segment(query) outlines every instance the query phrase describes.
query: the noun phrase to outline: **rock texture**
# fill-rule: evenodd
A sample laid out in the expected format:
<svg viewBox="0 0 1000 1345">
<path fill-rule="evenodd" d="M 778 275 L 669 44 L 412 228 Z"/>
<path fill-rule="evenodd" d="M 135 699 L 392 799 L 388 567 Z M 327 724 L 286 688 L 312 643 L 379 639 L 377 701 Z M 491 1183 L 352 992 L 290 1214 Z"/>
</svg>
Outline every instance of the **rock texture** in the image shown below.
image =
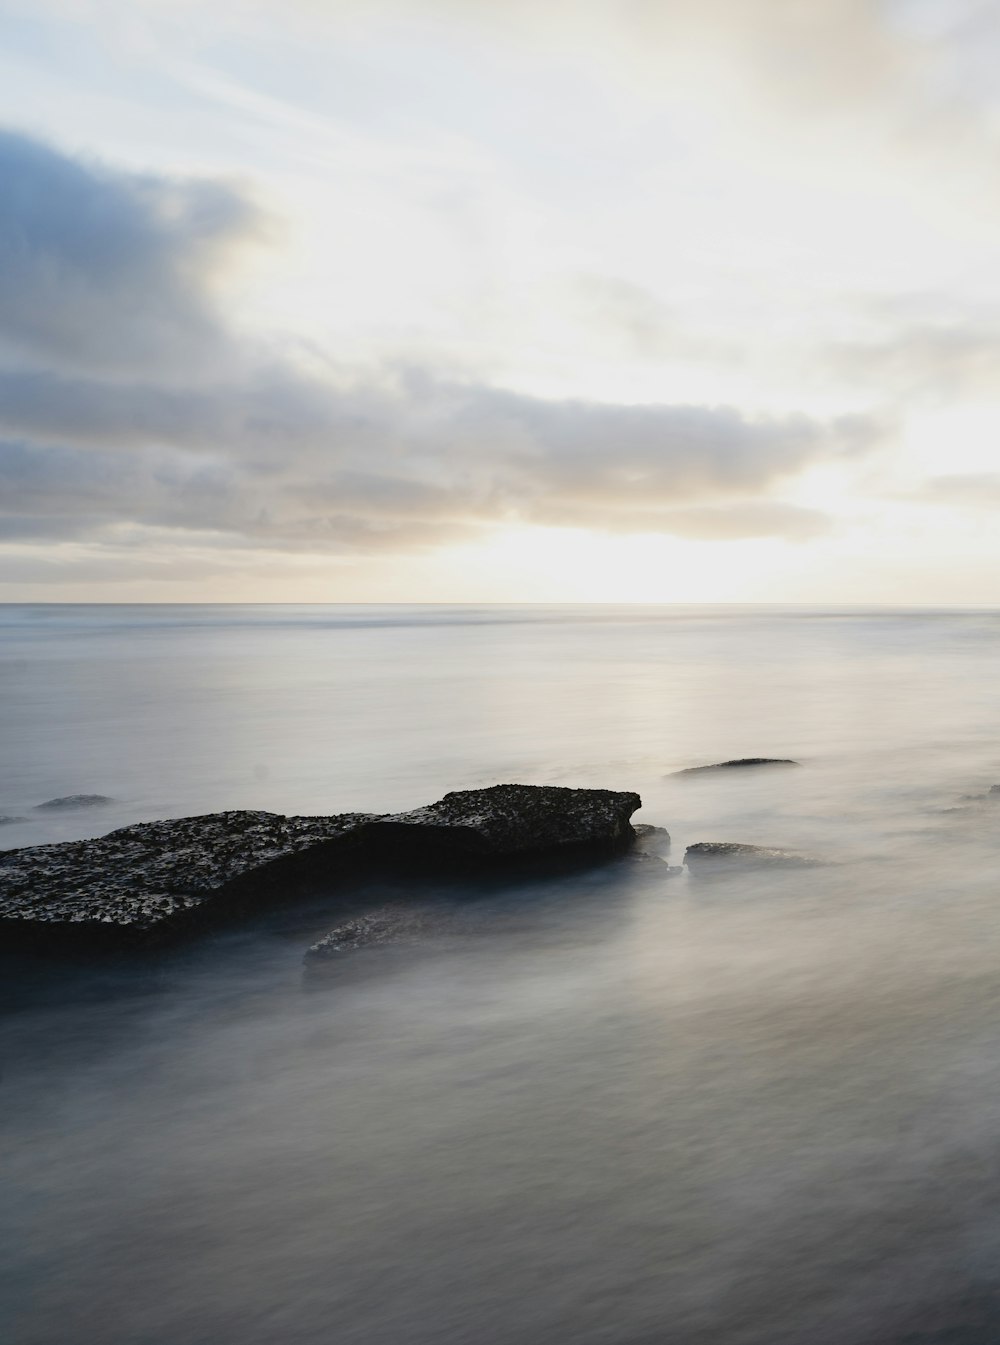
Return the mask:
<svg viewBox="0 0 1000 1345">
<path fill-rule="evenodd" d="M 323 859 L 330 861 L 372 820 L 372 816 L 286 817 L 265 812 L 236 811 L 128 826 L 101 838 L 0 851 L 0 929 L 5 937 L 18 934 L 43 940 L 69 934 L 78 939 L 141 941 L 195 921 L 200 914 L 289 879 Z"/>
<path fill-rule="evenodd" d="M 640 823 L 633 826 L 633 830 L 637 841 L 640 845 L 658 848 L 664 850 L 669 850 L 671 842 L 669 832 L 661 826 Z"/>
<path fill-rule="evenodd" d="M 48 800 L 36 806 L 37 811 L 51 811 L 70 810 L 110 805 L 114 800 L 107 796 L 96 794 L 78 794 Z"/>
<path fill-rule="evenodd" d="M 614 850 L 632 843 L 635 837 L 629 818 L 642 805 L 638 794 L 603 790 L 505 784 L 482 789 L 449 793 L 437 803 L 410 812 L 382 818 L 370 828 L 371 839 L 387 849 L 414 856 L 430 853 L 439 858 L 494 860 L 573 850 Z"/>
<path fill-rule="evenodd" d="M 740 843 L 712 842 L 701 842 L 688 846 L 685 855 L 685 862 L 691 870 L 718 866 L 761 867 L 777 867 L 782 866 L 811 867 L 821 863 L 817 859 L 791 850 Z"/>
<path fill-rule="evenodd" d="M 743 768 L 777 766 L 798 766 L 800 763 L 791 759 L 779 759 L 759 758 L 755 757 L 729 760 L 722 762 L 688 768 L 672 773 L 676 775 L 687 775 L 691 774 Z"/>
<path fill-rule="evenodd" d="M 96 839 L 0 851 L 0 935 L 44 942 L 72 936 L 74 940 L 149 941 L 256 898 L 279 895 L 301 879 L 331 882 L 421 859 L 446 869 L 461 861 L 488 866 L 530 855 L 623 848 L 635 838 L 628 819 L 640 805 L 638 794 L 501 784 L 487 789 L 448 794 L 436 804 L 392 817 L 356 813 L 329 817 L 288 817 L 265 812 L 238 811 L 128 826 Z"/>
</svg>

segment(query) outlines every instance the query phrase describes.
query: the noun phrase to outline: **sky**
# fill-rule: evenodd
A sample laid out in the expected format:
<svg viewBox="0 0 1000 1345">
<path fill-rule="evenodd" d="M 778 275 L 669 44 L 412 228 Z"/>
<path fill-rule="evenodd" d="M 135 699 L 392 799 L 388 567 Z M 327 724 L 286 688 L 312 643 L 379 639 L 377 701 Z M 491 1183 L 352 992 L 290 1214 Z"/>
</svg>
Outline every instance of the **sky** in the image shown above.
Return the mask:
<svg viewBox="0 0 1000 1345">
<path fill-rule="evenodd" d="M 272 0 L 0 0 L 0 601 L 750 602 L 1000 606 L 1000 82 L 1000 3 L 990 0 Z"/>
</svg>

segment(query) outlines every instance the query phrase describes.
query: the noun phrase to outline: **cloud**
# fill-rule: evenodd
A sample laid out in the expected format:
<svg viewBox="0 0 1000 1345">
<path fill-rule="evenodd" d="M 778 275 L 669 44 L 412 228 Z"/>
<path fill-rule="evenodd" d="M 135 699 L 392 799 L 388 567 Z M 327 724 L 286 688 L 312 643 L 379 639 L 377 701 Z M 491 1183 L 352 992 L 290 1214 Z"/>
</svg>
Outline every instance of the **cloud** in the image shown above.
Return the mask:
<svg viewBox="0 0 1000 1345">
<path fill-rule="evenodd" d="M 120 369 L 155 364 L 190 366 L 219 345 L 223 335 L 211 302 L 212 280 L 236 246 L 259 232 L 263 216 L 244 194 L 225 182 L 123 172 L 67 155 L 22 133 L 0 130 L 0 340 L 13 349 L 73 367 Z"/>
<path fill-rule="evenodd" d="M 0 531 L 23 537 L 26 518 L 53 537 L 95 535 L 124 524 L 211 531 L 278 548 L 324 551 L 403 550 L 436 546 L 494 524 L 519 522 L 614 531 L 665 531 L 687 536 L 720 537 L 775 535 L 801 541 L 823 526 L 818 514 L 752 498 L 813 463 L 856 454 L 872 444 L 878 427 L 854 420 L 828 426 L 800 417 L 751 421 L 729 408 L 604 406 L 577 402 L 555 403 L 485 388 L 411 382 L 403 391 L 355 395 L 348 415 L 335 396 L 329 398 L 326 434 L 314 422 L 308 435 L 295 436 L 295 416 L 274 421 L 271 456 L 263 456 L 260 440 L 247 443 L 237 422 L 230 437 L 198 450 L 159 443 L 128 451 L 13 441 L 0 444 Z M 684 509 L 679 505 L 729 499 L 724 507 Z"/>
<path fill-rule="evenodd" d="M 288 354 L 266 361 L 228 330 L 213 297 L 216 270 L 259 223 L 248 200 L 226 184 L 128 173 L 76 160 L 24 136 L 0 135 L 0 168 L 9 186 L 0 199 L 0 347 L 9 351 L 0 382 L 0 535 L 9 539 L 118 541 L 130 527 L 171 532 L 182 549 L 196 534 L 200 545 L 335 553 L 421 551 L 509 523 L 729 538 L 772 535 L 801 541 L 825 527 L 824 516 L 769 498 L 787 481 L 818 463 L 850 460 L 877 444 L 882 427 L 865 416 L 822 421 L 803 414 L 748 415 L 736 407 L 553 400 L 474 382 L 447 381 L 426 370 L 388 365 L 365 377 L 307 375 Z M 620 284 L 599 287 L 598 300 L 615 308 L 640 341 L 660 320 L 639 291 Z"/>
<path fill-rule="evenodd" d="M 835 344 L 825 352 L 825 363 L 833 373 L 851 382 L 876 387 L 902 397 L 924 401 L 940 401 L 980 392 L 995 394 L 1000 357 L 1000 322 L 977 313 L 957 318 L 939 318 L 903 325 L 881 337 Z"/>
<path fill-rule="evenodd" d="M 751 83 L 770 98 L 815 106 L 835 102 L 857 106 L 863 100 L 879 100 L 897 84 L 916 74 L 929 35 L 940 45 L 965 34 L 958 12 L 962 0 L 950 0 L 951 20 L 937 23 L 932 34 L 908 12 L 922 6 L 878 0 L 669 0 L 603 0 L 582 6 L 578 0 L 552 0 L 541 6 L 534 0 L 343 0 L 333 9 L 323 0 L 259 0 L 258 16 L 274 10 L 329 33 L 332 26 L 385 32 L 419 23 L 449 31 L 478 30 L 495 43 L 564 55 L 568 49 L 583 66 L 633 83 L 644 70 L 652 83 L 668 75 L 689 75 L 693 57 L 703 78 L 708 64 Z"/>
<path fill-rule="evenodd" d="M 201 381 L 194 385 L 161 385 L 151 381 L 102 381 L 92 378 L 69 378 L 50 370 L 0 370 L 0 429 L 47 441 L 58 439 L 128 449 L 152 442 L 199 448 L 241 444 L 246 450 L 277 450 L 284 444 L 303 445 L 321 439 L 327 443 L 342 423 L 356 422 L 364 408 L 348 395 L 339 395 L 281 365 L 244 370 L 240 381 Z"/>
<path fill-rule="evenodd" d="M 650 513 L 648 531 L 656 531 L 693 539 L 719 541 L 770 537 L 795 542 L 807 541 L 830 531 L 834 524 L 831 516 L 818 510 L 775 501 L 752 501 L 712 507 L 666 510 L 659 514 Z M 638 520 L 632 519 L 633 529 Z"/>
<path fill-rule="evenodd" d="M 935 476 L 926 480 L 916 494 L 918 498 L 937 504 L 946 504 L 964 507 L 978 507 L 994 510 L 1000 502 L 1000 473 L 971 473 Z"/>
</svg>

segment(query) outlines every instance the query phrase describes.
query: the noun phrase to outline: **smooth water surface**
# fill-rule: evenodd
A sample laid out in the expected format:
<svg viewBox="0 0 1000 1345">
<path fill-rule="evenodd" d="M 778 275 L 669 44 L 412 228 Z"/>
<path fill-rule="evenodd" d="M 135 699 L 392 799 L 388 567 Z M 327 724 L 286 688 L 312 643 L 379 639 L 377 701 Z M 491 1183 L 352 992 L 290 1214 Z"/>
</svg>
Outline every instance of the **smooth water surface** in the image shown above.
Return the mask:
<svg viewBox="0 0 1000 1345">
<path fill-rule="evenodd" d="M 320 894 L 170 951 L 84 965 L 5 955 L 0 1137 L 4 1156 L 0 1232 L 0 1336 L 19 1345 L 549 1345 L 987 1345 L 1000 1339 L 1000 801 L 978 798 L 1000 779 L 1000 614 L 657 608 L 0 607 L 0 810 L 5 846 L 92 835 L 135 820 L 245 806 L 288 812 L 390 811 L 431 801 L 447 790 L 510 781 L 637 789 L 645 804 L 637 818 L 670 828 L 675 865 L 690 841 L 731 840 L 798 847 L 831 862 L 817 869 L 713 878 L 670 877 L 661 861 L 618 860 L 564 876 L 372 892 L 370 900 L 418 901 L 441 913 L 421 943 L 359 951 L 319 978 L 303 976 L 302 949 L 336 920 Z M 795 757 L 799 769 L 676 777 L 683 767 L 739 756 Z M 113 796 L 102 810 L 35 813 L 38 802 L 80 792 Z"/>
</svg>

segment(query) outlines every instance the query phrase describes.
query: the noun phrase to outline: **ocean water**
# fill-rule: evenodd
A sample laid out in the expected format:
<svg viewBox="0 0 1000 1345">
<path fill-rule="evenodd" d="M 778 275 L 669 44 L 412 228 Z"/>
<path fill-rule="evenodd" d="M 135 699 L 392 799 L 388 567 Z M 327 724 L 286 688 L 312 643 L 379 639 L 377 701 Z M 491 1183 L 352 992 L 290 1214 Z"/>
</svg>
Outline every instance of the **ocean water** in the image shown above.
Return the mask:
<svg viewBox="0 0 1000 1345">
<path fill-rule="evenodd" d="M 18 1345 L 833 1345 L 990 1345 L 1000 1339 L 1000 798 L 986 796 L 1000 777 L 1000 612 L 606 607 L 37 607 L 0 607 L 0 810 L 5 847 L 93 835 L 133 821 L 244 806 L 292 813 L 403 810 L 454 790 L 504 781 L 637 789 L 644 801 L 637 819 L 669 828 L 675 865 L 691 841 L 728 840 L 799 848 L 829 862 L 807 870 L 671 876 L 658 858 L 479 883 L 385 884 L 356 900 L 418 904 L 432 915 L 420 940 L 348 954 L 320 977 L 303 974 L 302 950 L 338 920 L 332 900 L 319 891 L 163 952 L 81 962 L 0 952 L 4 1007 L 0 1086 L 0 1339 Z M 741 756 L 794 757 L 799 768 L 677 777 L 681 768 Z M 113 797 L 101 810 L 34 811 L 44 800 L 81 792 Z"/>
</svg>

